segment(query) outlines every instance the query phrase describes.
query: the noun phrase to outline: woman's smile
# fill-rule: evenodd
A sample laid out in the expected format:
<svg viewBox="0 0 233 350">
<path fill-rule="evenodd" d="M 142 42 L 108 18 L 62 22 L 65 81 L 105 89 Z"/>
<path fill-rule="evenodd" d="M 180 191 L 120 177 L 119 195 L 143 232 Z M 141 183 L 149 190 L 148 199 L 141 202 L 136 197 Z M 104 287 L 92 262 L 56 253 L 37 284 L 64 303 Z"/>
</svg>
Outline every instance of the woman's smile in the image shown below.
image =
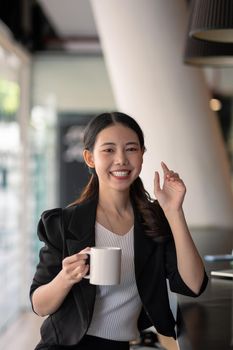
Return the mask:
<svg viewBox="0 0 233 350">
<path fill-rule="evenodd" d="M 129 171 L 125 170 L 119 170 L 115 171 L 111 171 L 110 174 L 116 178 L 119 179 L 128 179 L 131 172 L 129 169 Z"/>
</svg>

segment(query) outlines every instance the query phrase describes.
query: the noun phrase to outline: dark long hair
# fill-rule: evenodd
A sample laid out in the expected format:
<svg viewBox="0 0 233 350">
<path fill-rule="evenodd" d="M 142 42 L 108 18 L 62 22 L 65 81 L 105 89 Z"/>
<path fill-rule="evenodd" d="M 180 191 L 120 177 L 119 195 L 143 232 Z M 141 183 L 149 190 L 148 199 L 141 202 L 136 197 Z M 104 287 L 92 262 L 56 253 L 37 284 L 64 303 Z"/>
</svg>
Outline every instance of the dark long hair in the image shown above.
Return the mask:
<svg viewBox="0 0 233 350">
<path fill-rule="evenodd" d="M 98 135 L 102 130 L 112 125 L 119 123 L 134 131 L 138 137 L 141 149 L 145 149 L 143 132 L 137 122 L 131 117 L 121 112 L 101 113 L 90 121 L 84 131 L 84 135 L 83 140 L 84 144 L 84 148 L 92 152 L 94 148 L 95 142 Z M 143 186 L 142 180 L 138 177 L 131 185 L 130 190 L 130 195 L 140 214 L 141 218 L 141 222 L 144 226 L 145 230 L 147 234 L 156 238 L 161 235 L 161 231 L 159 227 L 159 221 L 157 206 Z M 99 187 L 98 177 L 93 169 L 89 169 L 91 173 L 89 181 L 81 193 L 78 199 L 74 201 L 71 205 L 79 204 L 98 195 Z"/>
</svg>

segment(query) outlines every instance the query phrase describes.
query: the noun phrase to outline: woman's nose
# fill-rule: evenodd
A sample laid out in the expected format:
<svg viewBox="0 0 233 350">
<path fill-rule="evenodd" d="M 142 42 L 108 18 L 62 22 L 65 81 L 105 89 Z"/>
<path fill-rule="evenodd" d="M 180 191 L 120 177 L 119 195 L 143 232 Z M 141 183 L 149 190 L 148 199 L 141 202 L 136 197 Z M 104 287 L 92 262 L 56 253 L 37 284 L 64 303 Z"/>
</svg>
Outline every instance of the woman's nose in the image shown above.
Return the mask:
<svg viewBox="0 0 233 350">
<path fill-rule="evenodd" d="M 127 165 L 128 163 L 128 161 L 127 156 L 125 152 L 118 152 L 117 151 L 116 156 L 114 163 L 120 165 Z"/>
</svg>

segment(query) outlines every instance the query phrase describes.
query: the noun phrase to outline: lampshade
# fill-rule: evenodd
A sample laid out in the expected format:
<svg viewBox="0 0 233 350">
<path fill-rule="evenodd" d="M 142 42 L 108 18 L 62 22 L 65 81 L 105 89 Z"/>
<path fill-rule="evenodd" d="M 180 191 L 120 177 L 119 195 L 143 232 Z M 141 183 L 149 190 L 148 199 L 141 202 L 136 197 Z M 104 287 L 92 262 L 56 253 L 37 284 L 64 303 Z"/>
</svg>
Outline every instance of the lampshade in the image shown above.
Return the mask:
<svg viewBox="0 0 233 350">
<path fill-rule="evenodd" d="M 184 55 L 184 63 L 193 65 L 202 66 L 227 67 L 233 67 L 233 43 L 222 43 L 206 41 L 188 37 L 187 40 Z"/>
<path fill-rule="evenodd" d="M 211 41 L 222 42 L 226 42 L 230 43 L 233 42 L 233 0 L 194 0 L 192 4 L 191 23 L 189 35 L 193 37 L 205 40 Z"/>
</svg>

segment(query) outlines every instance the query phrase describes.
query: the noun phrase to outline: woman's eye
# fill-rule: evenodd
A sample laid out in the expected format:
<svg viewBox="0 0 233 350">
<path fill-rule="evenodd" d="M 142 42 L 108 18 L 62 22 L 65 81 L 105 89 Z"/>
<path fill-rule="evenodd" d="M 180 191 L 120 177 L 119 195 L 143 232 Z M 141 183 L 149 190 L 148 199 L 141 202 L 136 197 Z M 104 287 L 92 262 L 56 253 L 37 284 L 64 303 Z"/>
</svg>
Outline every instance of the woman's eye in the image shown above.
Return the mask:
<svg viewBox="0 0 233 350">
<path fill-rule="evenodd" d="M 133 147 L 129 147 L 131 148 L 127 148 L 127 151 L 132 152 L 137 151 L 137 148 Z"/>
<path fill-rule="evenodd" d="M 105 149 L 104 152 L 110 153 L 114 151 L 113 149 L 109 148 L 107 149 Z"/>
</svg>

